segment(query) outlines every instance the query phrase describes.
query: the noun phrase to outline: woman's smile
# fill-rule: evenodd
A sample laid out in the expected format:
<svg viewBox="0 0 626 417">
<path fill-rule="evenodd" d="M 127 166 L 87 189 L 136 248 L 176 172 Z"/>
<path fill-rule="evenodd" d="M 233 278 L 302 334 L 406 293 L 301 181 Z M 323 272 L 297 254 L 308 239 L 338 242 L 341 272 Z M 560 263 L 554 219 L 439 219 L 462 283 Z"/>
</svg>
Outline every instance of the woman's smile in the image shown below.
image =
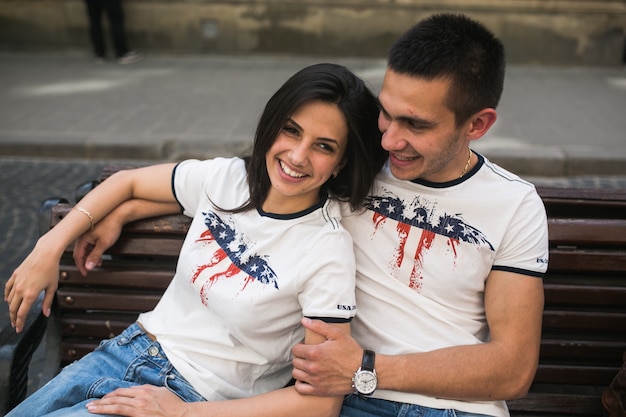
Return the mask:
<svg viewBox="0 0 626 417">
<path fill-rule="evenodd" d="M 283 173 L 292 178 L 296 179 L 305 177 L 307 174 L 302 173 L 295 170 L 289 167 L 284 161 L 280 160 L 279 161 L 279 165 L 281 168 Z"/>
</svg>

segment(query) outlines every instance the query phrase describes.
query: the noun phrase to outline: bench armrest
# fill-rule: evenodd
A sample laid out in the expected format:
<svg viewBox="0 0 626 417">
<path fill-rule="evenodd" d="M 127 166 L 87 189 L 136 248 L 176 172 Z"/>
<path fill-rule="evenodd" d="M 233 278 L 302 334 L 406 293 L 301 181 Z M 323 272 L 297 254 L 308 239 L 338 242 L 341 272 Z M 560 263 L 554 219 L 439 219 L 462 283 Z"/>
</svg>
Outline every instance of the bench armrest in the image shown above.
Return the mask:
<svg viewBox="0 0 626 417">
<path fill-rule="evenodd" d="M 33 354 L 39 345 L 46 331 L 47 319 L 41 312 L 41 307 L 43 299 L 43 292 L 29 312 L 24 330 L 18 334 L 8 323 L 0 332 L 0 415 L 4 415 L 22 401 L 27 395 L 29 367 Z"/>
</svg>

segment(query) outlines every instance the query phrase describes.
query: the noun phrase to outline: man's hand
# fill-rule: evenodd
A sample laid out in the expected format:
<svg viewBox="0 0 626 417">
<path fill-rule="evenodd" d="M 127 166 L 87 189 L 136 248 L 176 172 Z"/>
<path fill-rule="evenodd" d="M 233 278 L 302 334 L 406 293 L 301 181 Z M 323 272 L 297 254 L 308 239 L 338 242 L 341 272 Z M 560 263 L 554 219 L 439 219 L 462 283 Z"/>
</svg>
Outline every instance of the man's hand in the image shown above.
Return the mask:
<svg viewBox="0 0 626 417">
<path fill-rule="evenodd" d="M 321 321 L 304 318 L 301 323 L 308 329 L 324 337 L 325 341 L 318 344 L 298 344 L 292 349 L 293 357 L 293 376 L 296 381 L 295 388 L 301 395 L 345 395 L 353 392 L 352 385 L 352 378 L 355 372 L 360 366 L 363 350 L 352 337 L 328 324 Z"/>
<path fill-rule="evenodd" d="M 179 417 L 183 415 L 185 403 L 177 396 L 164 387 L 158 387 L 150 385 L 143 385 L 129 388 L 120 388 L 106 395 L 101 399 L 88 403 L 86 407 L 90 413 L 99 414 L 115 415 L 131 417 Z"/>
</svg>

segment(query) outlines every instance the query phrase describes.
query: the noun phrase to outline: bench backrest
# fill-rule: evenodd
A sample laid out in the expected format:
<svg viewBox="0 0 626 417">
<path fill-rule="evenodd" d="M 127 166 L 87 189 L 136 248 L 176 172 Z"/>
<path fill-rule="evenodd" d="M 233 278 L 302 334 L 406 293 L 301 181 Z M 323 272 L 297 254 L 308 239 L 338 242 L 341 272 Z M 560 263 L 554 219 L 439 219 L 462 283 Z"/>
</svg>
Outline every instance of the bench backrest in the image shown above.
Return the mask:
<svg viewBox="0 0 626 417">
<path fill-rule="evenodd" d="M 562 415 L 601 416 L 600 394 L 619 370 L 626 347 L 626 191 L 538 188 L 548 212 L 550 247 L 550 264 L 544 281 L 545 306 L 539 367 L 531 391 L 527 397 L 509 402 L 512 415 L 527 415 L 531 412 L 554 412 Z M 119 241 L 109 252 L 101 268 L 82 278 L 74 266 L 69 247 L 62 261 L 55 310 L 58 324 L 62 365 L 75 360 L 97 347 L 98 341 L 118 333 L 134 321 L 138 313 L 154 307 L 173 276 L 177 257 L 190 220 L 181 214 L 140 221 L 127 225 Z M 65 203 L 53 208 L 52 227 L 72 208 Z"/>
<path fill-rule="evenodd" d="M 74 265 L 71 247 L 67 249 L 61 262 L 59 285 L 56 295 L 56 321 L 59 326 L 61 361 L 63 365 L 78 359 L 95 348 L 100 340 L 118 334 L 136 319 L 138 313 L 153 309 L 173 276 L 179 251 L 191 220 L 183 215 L 171 215 L 134 222 L 126 226 L 118 242 L 108 250 L 102 266 L 83 277 Z M 72 207 L 67 204 L 60 204 L 52 209 L 52 226 L 59 222 Z"/>
<path fill-rule="evenodd" d="M 527 412 L 554 412 L 563 415 L 602 416 L 601 393 L 621 368 L 623 354 L 626 350 L 626 190 L 594 190 L 538 188 L 546 207 L 549 225 L 550 257 L 548 271 L 544 279 L 545 302 L 539 367 L 530 393 L 526 398 L 509 402 L 512 415 L 523 415 Z"/>
</svg>

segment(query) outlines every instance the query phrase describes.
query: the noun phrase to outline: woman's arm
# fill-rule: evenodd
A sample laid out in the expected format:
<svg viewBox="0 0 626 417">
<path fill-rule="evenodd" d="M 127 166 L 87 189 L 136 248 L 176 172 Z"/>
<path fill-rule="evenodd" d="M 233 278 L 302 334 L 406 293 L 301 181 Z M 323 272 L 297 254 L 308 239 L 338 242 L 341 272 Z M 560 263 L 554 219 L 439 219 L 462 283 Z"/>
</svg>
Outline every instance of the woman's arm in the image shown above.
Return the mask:
<svg viewBox="0 0 626 417">
<path fill-rule="evenodd" d="M 52 302 L 58 284 L 59 260 L 64 250 L 76 239 L 123 202 L 135 198 L 164 203 L 176 202 L 171 187 L 171 176 L 175 164 L 165 164 L 117 172 L 86 195 L 75 209 L 70 211 L 65 218 L 38 240 L 33 250 L 13 273 L 5 285 L 4 299 L 9 305 L 10 322 L 17 332 L 21 331 L 27 314 L 34 301 L 42 291 L 45 291 L 42 310 L 45 315 L 49 315 Z"/>
<path fill-rule="evenodd" d="M 92 230 L 86 232 L 77 239 L 74 247 L 73 256 L 76 265 L 81 274 L 85 276 L 91 270 L 97 266 L 101 266 L 102 254 L 118 240 L 122 229 L 126 224 L 137 220 L 164 215 L 179 213 L 180 209 L 178 203 L 157 202 L 137 199 L 125 201 L 97 223 Z"/>
<path fill-rule="evenodd" d="M 185 403 L 167 389 L 146 385 L 125 389 L 118 389 L 99 400 L 94 401 L 86 405 L 89 411 L 96 414 L 109 414 L 133 417 L 182 417 L 209 416 L 232 417 L 255 415 L 255 417 L 336 417 L 340 412 L 343 396 L 334 396 L 320 397 L 298 394 L 293 386 L 247 398 L 233 400 L 206 402 Z M 318 343 L 323 339 L 308 330 L 305 343 L 310 344 Z M 349 333 L 349 324 L 332 324 L 343 332 Z"/>
</svg>

